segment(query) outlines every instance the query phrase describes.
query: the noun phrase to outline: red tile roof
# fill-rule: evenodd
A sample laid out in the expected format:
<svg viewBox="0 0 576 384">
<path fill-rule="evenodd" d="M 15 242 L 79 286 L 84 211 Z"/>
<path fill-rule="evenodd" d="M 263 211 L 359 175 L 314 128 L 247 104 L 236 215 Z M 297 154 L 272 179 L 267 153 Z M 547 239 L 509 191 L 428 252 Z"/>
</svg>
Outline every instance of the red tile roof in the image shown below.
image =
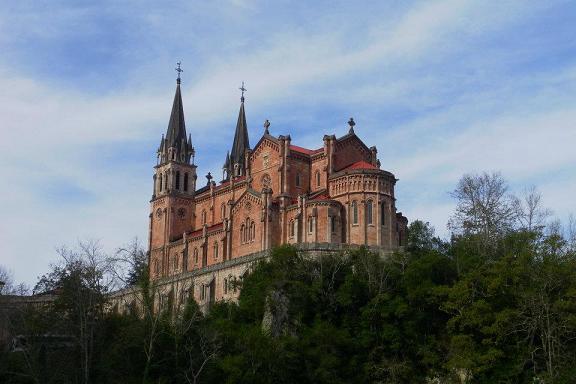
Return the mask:
<svg viewBox="0 0 576 384">
<path fill-rule="evenodd" d="M 363 161 L 359 161 L 357 162 L 352 164 L 344 168 L 343 170 L 365 169 L 375 169 L 375 170 L 379 169 L 379 168 L 367 162 Z"/>
<path fill-rule="evenodd" d="M 294 145 L 290 145 L 290 150 L 294 151 L 308 155 L 311 155 L 323 151 L 323 148 L 312 150 L 298 146 Z"/>
</svg>

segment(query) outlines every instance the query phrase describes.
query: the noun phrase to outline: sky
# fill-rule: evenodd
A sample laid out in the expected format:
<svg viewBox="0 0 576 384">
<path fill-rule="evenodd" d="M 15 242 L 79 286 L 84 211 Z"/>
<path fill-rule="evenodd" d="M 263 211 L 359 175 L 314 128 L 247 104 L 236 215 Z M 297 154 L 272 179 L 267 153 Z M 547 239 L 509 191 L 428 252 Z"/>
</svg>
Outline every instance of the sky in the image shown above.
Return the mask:
<svg viewBox="0 0 576 384">
<path fill-rule="evenodd" d="M 57 258 L 56 248 L 88 239 L 98 240 L 107 253 L 137 237 L 146 243 L 155 151 L 168 123 L 175 87 L 175 62 L 182 61 L 182 91 L 187 129 L 192 135 L 200 184 L 208 171 L 218 175 L 233 138 L 242 81 L 246 83 L 246 111 L 251 144 L 262 136 L 264 120 L 269 118 L 271 135 L 291 134 L 293 144 L 319 149 L 324 134 L 345 135 L 349 117 L 356 119 L 355 133 L 369 145 L 376 145 L 382 168 L 396 174 L 397 209 L 411 219 L 429 221 L 441 236 L 448 236 L 447 222 L 456 205 L 450 195 L 462 174 L 499 171 L 515 194 L 534 184 L 557 219 L 565 220 L 576 211 L 576 3 L 572 1 L 443 0 L 413 1 L 326 1 L 302 2 L 245 0 L 213 1 L 20 1 L 0 0 L 0 226 L 0 265 L 11 271 L 16 281 L 33 285 Z"/>
</svg>

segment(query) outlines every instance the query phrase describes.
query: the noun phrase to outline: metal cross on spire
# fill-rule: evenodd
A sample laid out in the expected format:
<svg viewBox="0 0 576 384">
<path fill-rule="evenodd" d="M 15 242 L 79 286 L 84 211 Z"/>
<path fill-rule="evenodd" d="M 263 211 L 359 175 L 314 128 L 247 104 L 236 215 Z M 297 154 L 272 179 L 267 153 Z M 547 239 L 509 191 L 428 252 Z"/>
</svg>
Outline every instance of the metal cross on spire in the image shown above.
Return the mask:
<svg viewBox="0 0 576 384">
<path fill-rule="evenodd" d="M 241 102 L 244 102 L 244 92 L 247 91 L 247 90 L 244 85 L 244 81 L 242 81 L 242 84 L 240 88 L 238 89 L 241 90 Z"/>
<path fill-rule="evenodd" d="M 181 72 L 183 72 L 183 69 L 181 69 L 181 61 L 177 62 L 177 68 L 174 70 L 178 72 L 177 83 L 180 84 L 181 76 Z"/>
</svg>

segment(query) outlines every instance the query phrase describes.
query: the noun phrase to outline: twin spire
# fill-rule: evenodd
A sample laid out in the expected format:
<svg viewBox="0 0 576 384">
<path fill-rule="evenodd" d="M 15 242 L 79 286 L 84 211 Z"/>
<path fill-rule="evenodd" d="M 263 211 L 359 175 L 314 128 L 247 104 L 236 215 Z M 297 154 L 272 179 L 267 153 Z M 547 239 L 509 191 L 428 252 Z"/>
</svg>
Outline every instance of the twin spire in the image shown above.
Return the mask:
<svg viewBox="0 0 576 384">
<path fill-rule="evenodd" d="M 187 164 L 194 163 L 194 157 L 195 151 L 192 145 L 191 136 L 186 134 L 186 130 L 180 86 L 181 82 L 181 62 L 178 61 L 176 70 L 178 74 L 176 90 L 166 135 L 162 137 L 160 145 L 158 149 L 158 164 L 163 164 L 169 161 L 174 161 Z M 225 180 L 227 180 L 232 176 L 239 176 L 246 174 L 245 157 L 246 150 L 250 149 L 249 139 L 244 106 L 244 94 L 247 90 L 242 81 L 241 92 L 241 103 L 232 147 L 231 151 L 227 153 L 225 163 L 223 168 L 225 173 Z"/>
<path fill-rule="evenodd" d="M 163 136 L 158 151 L 159 165 L 171 160 L 189 165 L 192 157 L 192 165 L 195 151 L 192 145 L 191 136 L 186 134 L 186 128 L 180 86 L 180 75 L 182 71 L 180 62 L 178 62 L 176 70 L 178 73 L 176 90 L 166 136 Z"/>
<path fill-rule="evenodd" d="M 225 173 L 225 180 L 228 180 L 232 176 L 238 176 L 245 175 L 245 151 L 250 148 L 249 139 L 244 106 L 244 92 L 248 90 L 244 87 L 244 82 L 242 82 L 242 86 L 239 88 L 242 92 L 241 99 L 241 103 L 231 152 L 227 154 L 223 169 Z"/>
</svg>

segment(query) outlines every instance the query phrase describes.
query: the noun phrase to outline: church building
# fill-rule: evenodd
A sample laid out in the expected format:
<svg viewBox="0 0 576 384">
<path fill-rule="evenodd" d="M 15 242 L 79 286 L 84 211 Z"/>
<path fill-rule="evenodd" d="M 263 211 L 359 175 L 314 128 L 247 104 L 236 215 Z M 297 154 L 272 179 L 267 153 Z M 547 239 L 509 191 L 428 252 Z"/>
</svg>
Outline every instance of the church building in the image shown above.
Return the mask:
<svg viewBox="0 0 576 384">
<path fill-rule="evenodd" d="M 351 117 L 348 122 L 348 133 L 340 137 L 330 134 L 319 137 L 317 148 L 309 149 L 294 145 L 290 135 L 273 136 L 269 132 L 270 123 L 266 119 L 262 136 L 251 147 L 248 132 L 243 85 L 236 128 L 230 150 L 223 155 L 222 182 L 216 182 L 210 173 L 198 180 L 195 161 L 201 161 L 201 154 L 196 158 L 191 134 L 186 130 L 179 75 L 167 132 L 162 137 L 157 153 L 157 164 L 154 168 L 153 189 L 149 219 L 149 273 L 154 282 L 171 285 L 170 295 L 193 295 L 199 303 L 236 297 L 229 284 L 240 277 L 252 263 L 273 247 L 284 244 L 293 244 L 300 248 L 318 251 L 343 249 L 362 245 L 385 253 L 396 249 L 406 242 L 407 218 L 397 211 L 394 189 L 397 180 L 391 172 L 381 169 L 375 146 L 368 147 L 355 133 L 355 122 Z M 174 282 L 178 282 L 180 288 L 174 288 Z"/>
</svg>

